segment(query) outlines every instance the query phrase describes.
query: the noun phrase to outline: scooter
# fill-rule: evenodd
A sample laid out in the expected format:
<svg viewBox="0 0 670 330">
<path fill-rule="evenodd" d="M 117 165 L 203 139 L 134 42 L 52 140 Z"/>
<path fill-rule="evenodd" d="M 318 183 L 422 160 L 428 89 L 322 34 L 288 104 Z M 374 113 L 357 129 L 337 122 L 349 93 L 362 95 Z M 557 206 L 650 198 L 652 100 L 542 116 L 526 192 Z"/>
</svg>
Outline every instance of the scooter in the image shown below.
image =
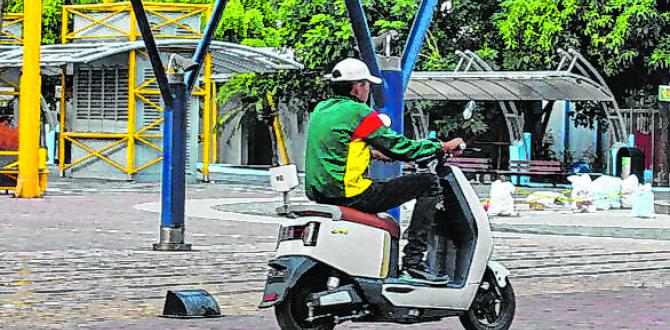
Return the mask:
<svg viewBox="0 0 670 330">
<path fill-rule="evenodd" d="M 281 209 L 287 218 L 279 231 L 276 258 L 269 262 L 269 272 L 260 308 L 274 307 L 276 318 L 281 329 L 331 329 L 343 322 L 389 322 L 407 324 L 438 321 L 446 317 L 458 316 L 465 329 L 485 329 L 504 330 L 510 328 L 515 312 L 515 295 L 509 280 L 510 272 L 502 265 L 492 260 L 493 238 L 488 218 L 476 193 L 460 169 L 446 164 L 447 156 L 437 156 L 431 171 L 437 174 L 441 186 L 442 204 L 436 211 L 436 223 L 427 254 L 427 262 L 435 274 L 449 276 L 450 282 L 438 284 L 414 280 L 399 276 L 400 229 L 397 221 L 387 214 L 368 214 L 347 207 L 317 204 L 311 205 L 292 205 Z"/>
</svg>

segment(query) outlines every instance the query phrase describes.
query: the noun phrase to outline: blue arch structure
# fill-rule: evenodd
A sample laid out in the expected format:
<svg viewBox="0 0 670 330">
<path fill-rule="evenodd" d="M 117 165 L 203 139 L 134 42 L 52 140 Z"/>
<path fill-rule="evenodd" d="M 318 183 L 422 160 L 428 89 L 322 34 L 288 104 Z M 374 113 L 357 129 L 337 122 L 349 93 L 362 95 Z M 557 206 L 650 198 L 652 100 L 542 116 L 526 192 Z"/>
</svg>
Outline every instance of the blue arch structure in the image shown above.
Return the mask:
<svg viewBox="0 0 670 330">
<path fill-rule="evenodd" d="M 375 52 L 366 16 L 362 5 L 361 0 L 346 0 L 345 2 L 357 42 L 362 60 L 367 64 L 373 75 L 383 78 L 383 85 L 373 87 L 374 108 L 379 111 L 390 116 L 392 120 L 392 128 L 399 133 L 403 134 L 404 120 L 404 95 L 409 82 L 437 4 L 437 0 L 422 0 L 414 21 L 401 58 L 386 58 L 381 66 Z M 374 163 L 372 168 L 371 177 L 377 179 L 385 179 L 395 177 L 401 174 L 401 165 L 398 161 L 391 164 Z M 400 216 L 399 207 L 389 211 L 399 222 Z"/>
</svg>

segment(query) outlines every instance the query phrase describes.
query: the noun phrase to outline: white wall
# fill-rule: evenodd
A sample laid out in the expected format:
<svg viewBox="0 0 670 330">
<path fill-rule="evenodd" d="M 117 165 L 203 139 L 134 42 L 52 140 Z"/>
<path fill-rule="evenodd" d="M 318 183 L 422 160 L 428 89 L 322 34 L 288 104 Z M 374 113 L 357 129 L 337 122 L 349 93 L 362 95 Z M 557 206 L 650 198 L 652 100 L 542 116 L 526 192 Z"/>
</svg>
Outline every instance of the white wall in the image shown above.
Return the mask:
<svg viewBox="0 0 670 330">
<path fill-rule="evenodd" d="M 567 148 L 571 153 L 575 161 L 581 160 L 588 161 L 590 156 L 595 156 L 596 150 L 596 137 L 597 131 L 595 127 L 593 129 L 582 127 L 576 127 L 574 121 L 573 116 L 569 116 L 568 123 L 565 122 L 566 112 L 566 101 L 556 101 L 553 107 L 547 131 L 551 130 L 554 138 L 553 150 L 561 159 L 566 149 L 565 140 L 566 130 L 569 135 Z M 567 101 L 569 105 L 568 111 L 576 111 L 575 103 Z"/>
<path fill-rule="evenodd" d="M 285 142 L 291 163 L 296 164 L 299 171 L 304 171 L 304 159 L 307 119 L 300 123 L 298 113 L 285 103 L 279 103 L 279 115 L 284 135 Z M 244 124 L 238 130 L 234 129 L 239 118 L 239 116 L 229 122 L 224 128 L 219 138 L 218 151 L 218 163 L 236 165 L 247 165 L 248 155 L 247 147 L 248 143 L 270 143 L 270 141 L 247 141 L 247 129 Z M 239 106 L 239 102 L 234 101 L 227 104 L 219 111 L 222 115 L 234 108 Z"/>
</svg>

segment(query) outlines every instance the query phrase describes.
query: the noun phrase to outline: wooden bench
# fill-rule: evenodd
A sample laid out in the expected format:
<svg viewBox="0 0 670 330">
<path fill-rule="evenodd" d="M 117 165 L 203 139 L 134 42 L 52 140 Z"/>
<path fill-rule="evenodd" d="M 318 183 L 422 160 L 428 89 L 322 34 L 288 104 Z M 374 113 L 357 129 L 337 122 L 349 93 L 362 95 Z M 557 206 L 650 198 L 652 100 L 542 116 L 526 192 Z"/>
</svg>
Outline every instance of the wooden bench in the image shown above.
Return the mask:
<svg viewBox="0 0 670 330">
<path fill-rule="evenodd" d="M 493 172 L 492 159 L 488 158 L 481 158 L 459 157 L 452 157 L 447 160 L 448 165 L 456 166 L 460 168 L 462 172 L 467 173 L 473 173 L 480 174 L 491 173 Z"/>
<path fill-rule="evenodd" d="M 504 175 L 533 176 L 547 177 L 555 184 L 557 179 L 570 175 L 571 174 L 564 171 L 559 161 L 533 160 L 528 161 L 524 160 L 511 160 L 509 170 L 504 170 L 496 171 L 497 174 Z"/>
</svg>

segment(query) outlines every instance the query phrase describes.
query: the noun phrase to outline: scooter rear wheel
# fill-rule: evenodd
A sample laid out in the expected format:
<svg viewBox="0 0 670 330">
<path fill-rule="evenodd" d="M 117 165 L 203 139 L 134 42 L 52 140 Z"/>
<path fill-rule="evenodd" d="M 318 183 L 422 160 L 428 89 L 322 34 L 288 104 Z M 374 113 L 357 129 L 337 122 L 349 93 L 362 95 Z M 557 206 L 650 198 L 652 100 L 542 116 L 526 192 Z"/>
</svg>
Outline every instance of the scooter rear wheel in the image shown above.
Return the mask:
<svg viewBox="0 0 670 330">
<path fill-rule="evenodd" d="M 483 280 L 490 284 L 488 290 L 480 288 L 469 311 L 460 317 L 461 324 L 468 330 L 506 330 L 510 328 L 514 317 L 516 305 L 515 295 L 509 279 L 507 279 L 507 284 L 504 288 L 499 286 L 497 282 L 490 273 Z"/>
<path fill-rule="evenodd" d="M 311 322 L 304 321 L 308 316 L 307 300 L 312 293 L 319 292 L 325 290 L 325 279 L 320 285 L 318 281 L 312 279 L 307 279 L 298 283 L 289 293 L 286 299 L 275 307 L 275 314 L 279 327 L 284 330 L 288 329 L 293 330 L 304 330 L 308 329 L 315 330 L 332 330 L 335 326 L 334 317 L 327 317 L 319 318 Z"/>
</svg>

